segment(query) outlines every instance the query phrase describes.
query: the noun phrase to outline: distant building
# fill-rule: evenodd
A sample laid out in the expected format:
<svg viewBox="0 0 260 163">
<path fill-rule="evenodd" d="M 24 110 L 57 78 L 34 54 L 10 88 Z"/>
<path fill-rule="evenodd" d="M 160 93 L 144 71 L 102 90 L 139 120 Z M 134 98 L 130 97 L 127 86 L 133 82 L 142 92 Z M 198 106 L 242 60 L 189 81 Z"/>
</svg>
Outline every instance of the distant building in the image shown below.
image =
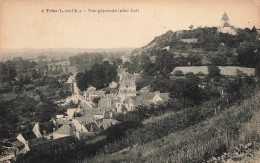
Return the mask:
<svg viewBox="0 0 260 163">
<path fill-rule="evenodd" d="M 197 43 L 197 40 L 199 40 L 195 38 L 192 38 L 188 39 L 180 39 L 181 42 L 188 43 Z"/>
<path fill-rule="evenodd" d="M 237 33 L 236 29 L 235 27 L 230 25 L 229 22 L 229 18 L 226 13 L 225 11 L 221 19 L 221 25 L 218 29 L 218 32 L 225 33 L 233 35 L 236 35 Z"/>
<path fill-rule="evenodd" d="M 154 92 L 142 92 L 138 95 L 135 97 L 127 97 L 124 101 L 124 105 L 125 107 L 128 111 L 132 111 L 137 107 L 141 105 L 144 106 L 148 106 L 152 104 L 156 105 L 158 104 L 162 104 L 166 102 L 170 99 L 169 94 L 170 93 L 161 93 L 158 91 Z"/>
<path fill-rule="evenodd" d="M 123 100 L 127 97 L 131 97 L 136 96 L 136 85 L 135 83 L 137 76 L 136 74 L 131 74 L 127 72 L 126 73 L 126 69 L 120 68 L 118 71 L 118 75 L 120 80 L 119 84 L 119 88 L 118 97 L 120 97 L 121 101 L 125 101 Z"/>
</svg>

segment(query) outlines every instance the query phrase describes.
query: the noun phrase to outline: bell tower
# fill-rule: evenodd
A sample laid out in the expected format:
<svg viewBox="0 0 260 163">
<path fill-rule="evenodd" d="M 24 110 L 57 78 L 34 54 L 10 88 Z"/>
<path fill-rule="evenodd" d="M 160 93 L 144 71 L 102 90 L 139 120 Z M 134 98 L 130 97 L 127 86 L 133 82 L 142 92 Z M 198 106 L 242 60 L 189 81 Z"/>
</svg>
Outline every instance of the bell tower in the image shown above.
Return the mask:
<svg viewBox="0 0 260 163">
<path fill-rule="evenodd" d="M 229 23 L 229 19 L 225 11 L 221 19 L 221 27 L 226 27 L 230 26 Z"/>
</svg>

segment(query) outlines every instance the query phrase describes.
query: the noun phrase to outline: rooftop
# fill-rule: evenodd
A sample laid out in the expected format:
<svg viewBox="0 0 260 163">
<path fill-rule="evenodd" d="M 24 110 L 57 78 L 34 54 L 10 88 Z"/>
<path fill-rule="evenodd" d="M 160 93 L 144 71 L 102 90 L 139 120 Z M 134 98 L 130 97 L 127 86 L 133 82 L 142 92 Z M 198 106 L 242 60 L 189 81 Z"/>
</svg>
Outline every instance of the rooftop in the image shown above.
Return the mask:
<svg viewBox="0 0 260 163">
<path fill-rule="evenodd" d="M 225 11 L 224 13 L 221 20 L 229 20 L 228 16 L 227 15 Z"/>
</svg>

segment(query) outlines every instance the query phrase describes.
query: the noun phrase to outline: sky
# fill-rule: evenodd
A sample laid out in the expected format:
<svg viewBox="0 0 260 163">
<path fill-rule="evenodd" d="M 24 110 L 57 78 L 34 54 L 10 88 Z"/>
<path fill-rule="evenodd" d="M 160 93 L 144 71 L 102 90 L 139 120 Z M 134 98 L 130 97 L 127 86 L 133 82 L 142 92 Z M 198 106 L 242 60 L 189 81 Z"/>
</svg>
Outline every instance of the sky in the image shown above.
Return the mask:
<svg viewBox="0 0 260 163">
<path fill-rule="evenodd" d="M 190 25 L 194 25 L 195 29 L 199 26 L 205 27 L 220 26 L 222 14 L 226 12 L 230 19 L 230 24 L 236 27 L 243 28 L 247 27 L 251 28 L 255 26 L 260 29 L 260 0 L 164 0 L 98 0 L 100 1 L 89 0 L 0 0 L 0 49 L 26 49 L 59 48 L 88 48 L 92 49 L 99 48 L 117 48 L 134 47 L 136 48 L 144 46 L 154 39 L 155 36 L 158 36 L 170 30 L 174 31 L 185 29 L 187 30 Z M 113 9 L 117 10 L 128 9 L 129 12 L 114 12 L 105 13 L 89 12 L 88 9 L 96 10 L 105 9 Z M 63 10 L 74 9 L 81 10 L 81 13 L 63 13 L 57 12 L 47 13 L 45 9 Z M 140 12 L 130 12 L 131 9 L 138 9 Z"/>
</svg>

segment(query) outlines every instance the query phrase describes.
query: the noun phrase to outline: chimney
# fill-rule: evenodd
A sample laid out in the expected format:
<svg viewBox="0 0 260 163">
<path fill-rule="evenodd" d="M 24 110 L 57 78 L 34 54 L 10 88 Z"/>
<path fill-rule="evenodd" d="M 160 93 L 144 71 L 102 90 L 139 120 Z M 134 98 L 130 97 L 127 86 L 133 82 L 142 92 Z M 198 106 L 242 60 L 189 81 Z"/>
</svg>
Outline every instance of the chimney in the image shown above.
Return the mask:
<svg viewBox="0 0 260 163">
<path fill-rule="evenodd" d="M 90 131 L 93 132 L 93 127 L 91 123 L 91 125 L 90 128 L 91 126 Z"/>
</svg>

